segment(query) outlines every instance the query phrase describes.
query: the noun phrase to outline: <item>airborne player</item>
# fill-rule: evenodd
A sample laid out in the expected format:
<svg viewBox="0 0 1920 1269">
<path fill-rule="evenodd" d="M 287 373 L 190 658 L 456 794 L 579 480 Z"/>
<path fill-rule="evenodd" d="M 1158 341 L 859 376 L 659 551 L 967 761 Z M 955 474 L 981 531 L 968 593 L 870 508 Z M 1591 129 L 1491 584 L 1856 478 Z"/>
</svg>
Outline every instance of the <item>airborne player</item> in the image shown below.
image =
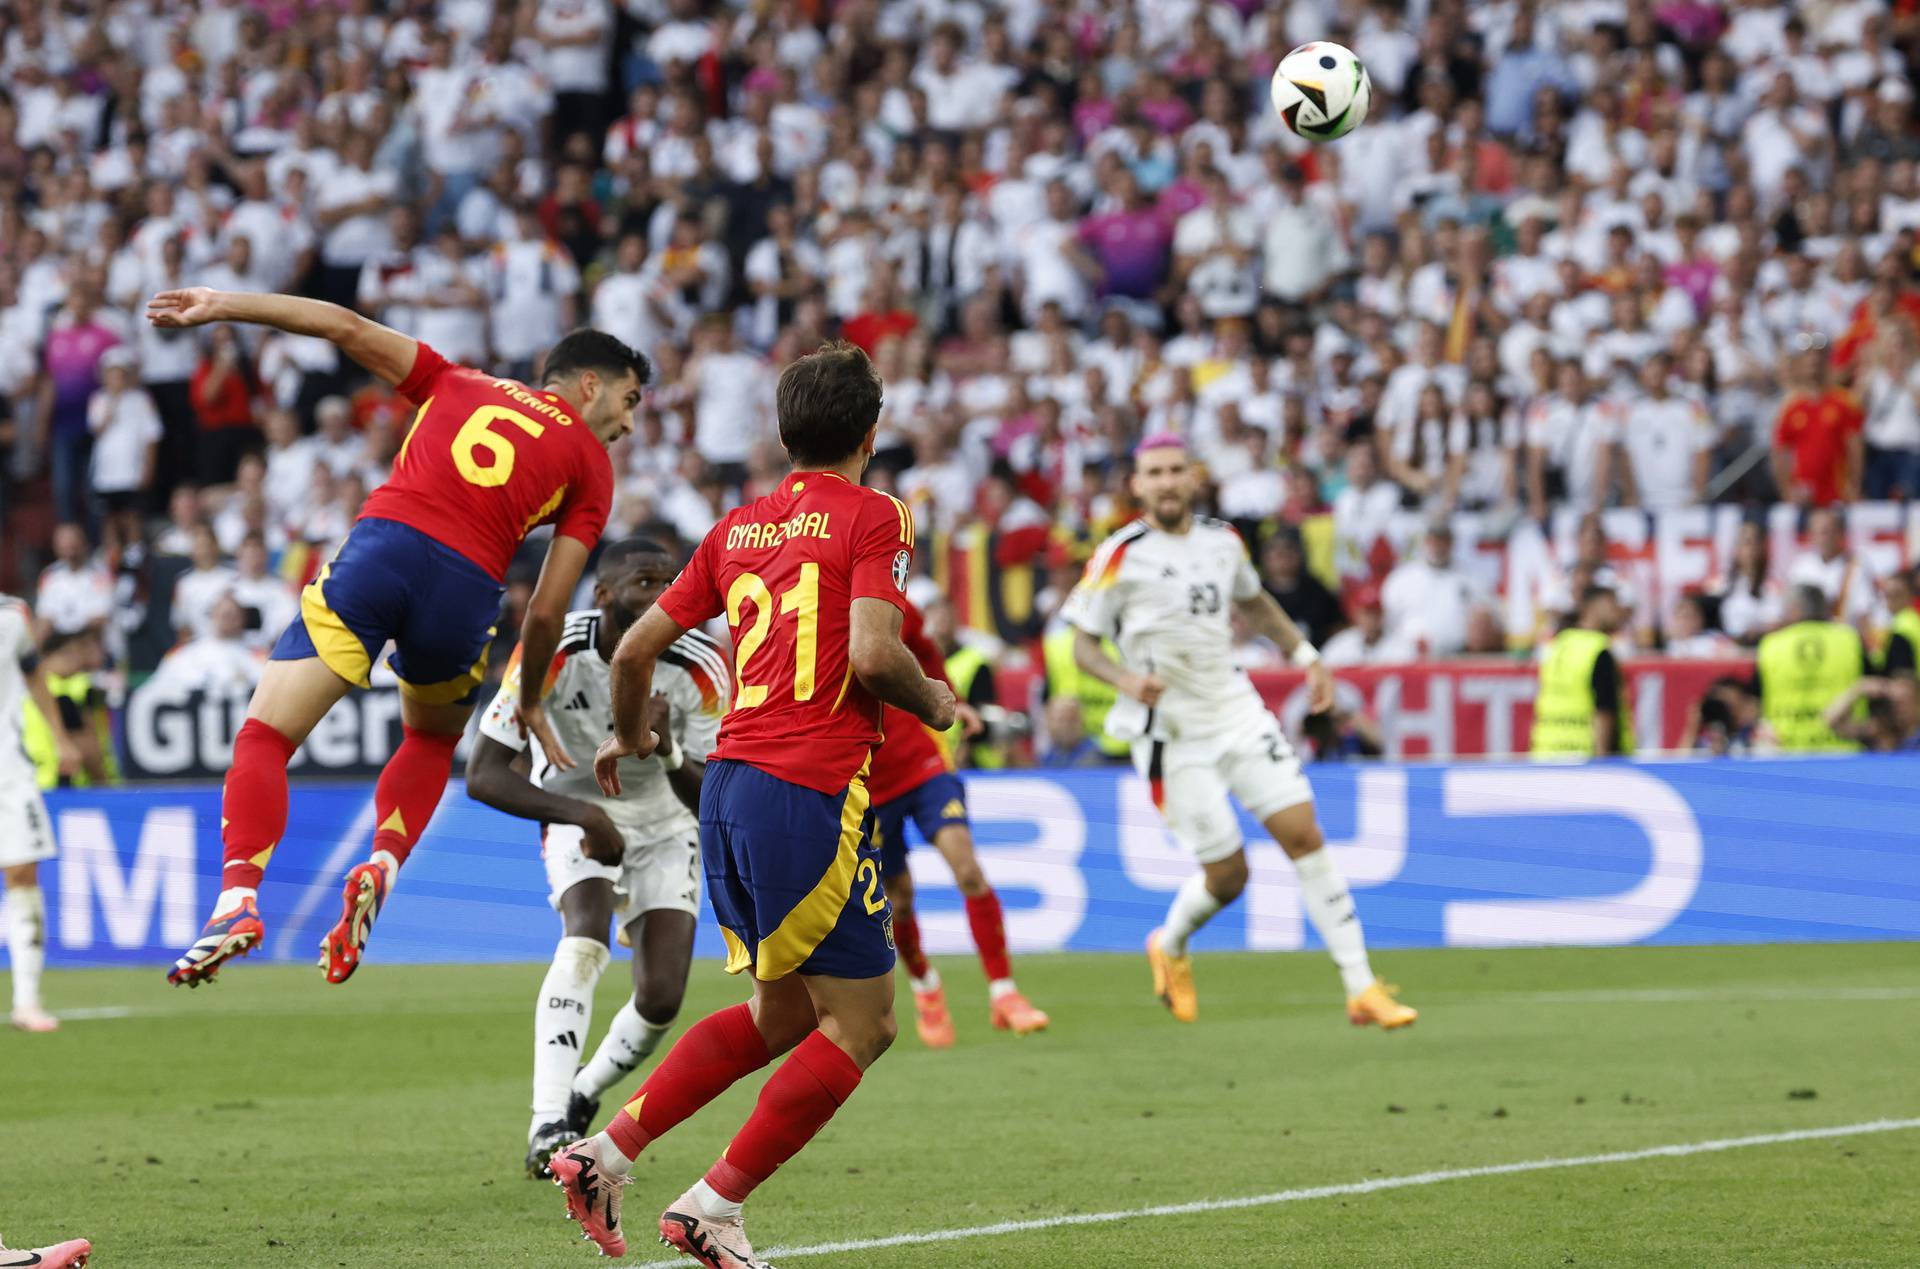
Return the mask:
<svg viewBox="0 0 1920 1269">
<path fill-rule="evenodd" d="M 556 529 L 521 630 L 522 660 L 541 666 L 552 661 L 572 593 L 608 516 L 613 482 L 607 447 L 628 432 L 651 369 L 646 359 L 610 335 L 584 329 L 563 337 L 548 354 L 540 390 L 448 362 L 427 345 L 334 304 L 304 298 L 194 288 L 157 293 L 148 303 L 148 320 L 165 329 L 236 320 L 325 339 L 419 407 L 387 482 L 369 497 L 343 546 L 301 596 L 301 613 L 275 645 L 235 742 L 222 805 L 223 885 L 202 935 L 167 975 L 175 985 L 197 986 L 265 936 L 255 892 L 289 821 L 288 761 L 316 724 L 353 686 L 366 686 L 373 660 L 390 640 L 396 645 L 390 663 L 401 682 L 403 741 L 383 768 L 376 787 L 373 857 L 348 872 L 341 919 L 323 941 L 321 965 L 328 983 L 344 982 L 357 967 L 373 921 L 438 803 L 485 671 L 510 561 L 530 530 L 550 522 Z M 555 738 L 541 699 L 542 675 L 522 680 L 519 721 L 561 770 L 575 763 Z"/>
</svg>

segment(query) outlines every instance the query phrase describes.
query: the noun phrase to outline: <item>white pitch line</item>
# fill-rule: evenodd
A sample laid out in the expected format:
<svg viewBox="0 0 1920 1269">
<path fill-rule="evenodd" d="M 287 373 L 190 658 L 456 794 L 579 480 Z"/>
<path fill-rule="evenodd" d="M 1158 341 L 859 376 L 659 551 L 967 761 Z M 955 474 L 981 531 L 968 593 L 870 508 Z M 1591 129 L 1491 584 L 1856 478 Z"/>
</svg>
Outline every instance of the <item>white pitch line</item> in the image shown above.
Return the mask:
<svg viewBox="0 0 1920 1269">
<path fill-rule="evenodd" d="M 1356 1196 L 1459 1180 L 1682 1157 L 1744 1148 L 1920 1129 L 1920 1118 L 1905 1118 L 1677 1144 L 1583 1156 L 1554 1158 L 1427 1172 L 1341 1184 L 1285 1190 L 1260 1195 L 1050 1217 L 936 1231 L 772 1249 L 761 1254 L 771 1259 L 790 1259 L 956 1241 L 1079 1226 L 1244 1209 L 1336 1197 Z M 684 1260 L 638 1261 L 634 1267 L 685 1264 Z"/>
</svg>

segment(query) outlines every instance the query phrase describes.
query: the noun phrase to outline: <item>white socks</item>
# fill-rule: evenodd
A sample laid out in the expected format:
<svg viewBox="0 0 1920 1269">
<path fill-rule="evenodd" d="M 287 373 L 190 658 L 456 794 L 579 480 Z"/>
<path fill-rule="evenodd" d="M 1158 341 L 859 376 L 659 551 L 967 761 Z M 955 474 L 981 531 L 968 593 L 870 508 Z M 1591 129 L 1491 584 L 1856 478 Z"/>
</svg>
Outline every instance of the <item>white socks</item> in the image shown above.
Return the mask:
<svg viewBox="0 0 1920 1269">
<path fill-rule="evenodd" d="M 1346 883 L 1328 849 L 1324 847 L 1294 861 L 1300 884 L 1303 906 L 1309 919 L 1321 937 L 1340 972 L 1346 992 L 1350 997 L 1359 994 L 1375 981 L 1364 944 L 1363 932 Z"/>
<path fill-rule="evenodd" d="M 39 988 L 45 953 L 45 912 L 43 892 L 36 886 L 9 886 L 4 893 L 4 913 L 13 987 L 13 1009 L 17 1012 L 40 1008 Z"/>
<path fill-rule="evenodd" d="M 1206 889 L 1204 873 L 1195 873 L 1188 877 L 1176 894 L 1163 923 L 1160 946 L 1168 956 L 1177 958 L 1186 955 L 1188 939 L 1220 910 L 1223 905 Z"/>
<path fill-rule="evenodd" d="M 700 1204 L 705 1215 L 723 1221 L 731 1220 L 739 1216 L 741 1209 L 741 1204 L 728 1199 L 718 1193 L 703 1178 L 693 1186 L 692 1192 Z"/>
<path fill-rule="evenodd" d="M 609 1173 L 617 1177 L 624 1177 L 630 1173 L 634 1160 L 623 1153 L 607 1131 L 603 1130 L 590 1139 L 590 1143 L 596 1158 Z"/>
<path fill-rule="evenodd" d="M 386 874 L 386 891 L 389 898 L 395 886 L 400 869 L 400 862 L 391 852 L 384 850 L 375 850 L 368 861 L 380 866 Z"/>
<path fill-rule="evenodd" d="M 942 981 L 937 968 L 929 965 L 927 974 L 924 978 L 909 976 L 910 985 L 913 991 L 923 993 L 938 989 L 941 985 Z"/>
<path fill-rule="evenodd" d="M 257 903 L 256 890 L 251 887 L 229 887 L 222 890 L 217 897 L 213 911 L 216 917 L 236 910 L 244 900 L 253 900 Z"/>
<path fill-rule="evenodd" d="M 639 1015 L 630 996 L 615 1017 L 593 1056 L 571 1079 L 571 1090 L 594 1100 L 606 1090 L 635 1070 L 658 1046 L 660 1042 L 672 1029 L 672 1020 L 662 1023 L 652 1022 Z"/>
<path fill-rule="evenodd" d="M 533 1121 L 536 1126 L 565 1118 L 574 1075 L 591 1023 L 594 989 L 612 954 L 606 944 L 592 938 L 562 937 L 536 1000 L 534 1036 Z"/>
</svg>

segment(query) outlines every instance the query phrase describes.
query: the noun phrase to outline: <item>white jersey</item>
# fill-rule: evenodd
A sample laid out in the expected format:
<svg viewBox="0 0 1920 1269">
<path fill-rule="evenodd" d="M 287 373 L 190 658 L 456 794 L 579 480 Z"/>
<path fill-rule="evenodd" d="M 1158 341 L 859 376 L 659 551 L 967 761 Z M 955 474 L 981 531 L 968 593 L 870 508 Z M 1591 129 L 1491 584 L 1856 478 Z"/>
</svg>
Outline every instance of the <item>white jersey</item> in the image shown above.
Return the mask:
<svg viewBox="0 0 1920 1269">
<path fill-rule="evenodd" d="M 542 700 L 556 736 L 577 764 L 565 772 L 548 762 L 537 741 L 533 741 L 532 778 L 540 788 L 603 807 L 634 843 L 697 833 L 697 819 L 672 790 L 663 764 L 658 757 L 624 759 L 619 767 L 623 793 L 617 800 L 604 797 L 593 776 L 592 754 L 613 730 L 610 665 L 598 650 L 600 615 L 597 609 L 569 613 Z M 729 691 L 724 657 L 716 642 L 697 631 L 688 631 L 664 653 L 656 667 L 652 688 L 669 699 L 674 747 L 688 756 L 704 759 L 714 747 Z M 524 750 L 530 741 L 520 733 L 517 709 L 523 668 L 517 650 L 495 698 L 481 720 L 480 733 L 515 750 Z"/>
<path fill-rule="evenodd" d="M 1117 643 L 1122 661 L 1132 671 L 1157 675 L 1166 688 L 1150 712 L 1123 696 L 1108 716 L 1108 731 L 1118 738 L 1190 739 L 1242 727 L 1269 714 L 1245 672 L 1234 667 L 1231 609 L 1234 603 L 1256 597 L 1262 589 L 1241 537 L 1225 522 L 1197 516 L 1186 533 L 1176 535 L 1155 529 L 1144 518 L 1122 527 L 1099 545 L 1062 611 L 1073 627 Z"/>
<path fill-rule="evenodd" d="M 26 670 L 36 659 L 36 644 L 33 633 L 31 611 L 25 602 L 12 596 L 0 595 L 0 785 L 35 785 L 35 771 L 25 752 L 23 712 L 27 701 Z"/>
</svg>

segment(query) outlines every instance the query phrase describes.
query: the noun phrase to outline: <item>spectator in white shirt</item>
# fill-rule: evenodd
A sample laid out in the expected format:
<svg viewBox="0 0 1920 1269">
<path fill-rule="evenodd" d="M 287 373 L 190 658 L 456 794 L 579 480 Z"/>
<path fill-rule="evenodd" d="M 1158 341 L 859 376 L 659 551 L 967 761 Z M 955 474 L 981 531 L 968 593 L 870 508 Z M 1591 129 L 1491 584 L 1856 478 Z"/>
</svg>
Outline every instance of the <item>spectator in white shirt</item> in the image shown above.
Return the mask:
<svg viewBox="0 0 1920 1269">
<path fill-rule="evenodd" d="M 1757 521 L 1747 520 L 1740 524 L 1731 569 L 1713 589 L 1719 600 L 1720 625 L 1725 631 L 1743 644 L 1750 646 L 1783 622 L 1785 615 L 1784 586 L 1772 576 L 1765 527 Z"/>
<path fill-rule="evenodd" d="M 595 153 L 601 148 L 609 117 L 607 112 L 608 70 L 614 31 L 614 14 L 608 0 L 539 0 L 533 19 L 533 37 L 546 49 L 545 73 L 555 92 L 551 128 L 556 146 L 578 132 L 589 136 Z"/>
<path fill-rule="evenodd" d="M 694 445 L 725 488 L 736 489 L 747 479 L 747 461 L 756 444 L 765 439 L 773 401 L 773 381 L 763 358 L 736 347 L 731 320 L 721 315 L 701 323 L 701 349 L 687 365 L 685 373 L 694 388 Z"/>
<path fill-rule="evenodd" d="M 1366 583 L 1355 590 L 1347 606 L 1351 623 L 1322 644 L 1321 653 L 1324 662 L 1333 667 L 1369 664 L 1396 664 L 1412 659 L 1412 649 L 1399 638 L 1389 633 L 1385 622 L 1380 587 Z"/>
<path fill-rule="evenodd" d="M 1675 606 L 1667 635 L 1664 651 L 1667 656 L 1685 659 L 1723 659 L 1740 655 L 1740 646 L 1724 632 L 1711 628 L 1707 620 L 1706 603 L 1700 595 L 1690 592 L 1681 596 Z"/>
<path fill-rule="evenodd" d="M 502 373 L 521 380 L 532 378 L 535 359 L 576 324 L 581 277 L 569 253 L 546 235 L 532 203 L 523 201 L 515 208 L 516 238 L 494 246 L 490 262 L 491 326 L 492 345 Z"/>
<path fill-rule="evenodd" d="M 345 397 L 331 396 L 322 399 L 315 408 L 316 434 L 307 441 L 316 462 L 327 467 L 337 479 L 363 471 L 368 459 L 365 437 L 353 429 L 352 406 Z"/>
<path fill-rule="evenodd" d="M 1393 514 L 1400 508 L 1401 494 L 1399 487 L 1381 478 L 1374 446 L 1360 442 L 1348 448 L 1345 465 L 1347 483 L 1334 498 L 1332 506 L 1335 564 L 1342 579 L 1359 580 L 1373 575 L 1372 559 L 1379 544 L 1386 538 Z"/>
<path fill-rule="evenodd" d="M 199 693 L 221 698 L 243 697 L 252 692 L 262 674 L 262 656 L 246 642 L 247 613 L 230 593 L 220 593 L 206 615 L 205 628 L 162 658 L 150 682 L 150 690 L 172 699 Z"/>
<path fill-rule="evenodd" d="M 1833 619 L 1857 623 L 1871 617 L 1878 606 L 1878 580 L 1863 557 L 1846 548 L 1844 524 L 1839 510 L 1831 507 L 1815 508 L 1809 515 L 1807 525 L 1810 548 L 1795 558 L 1786 576 L 1787 587 L 1812 586 L 1824 596 Z"/>
<path fill-rule="evenodd" d="M 1454 656 L 1466 647 L 1469 613 L 1480 596 L 1472 580 L 1453 565 L 1453 531 L 1446 520 L 1437 520 L 1428 525 L 1418 554 L 1393 568 L 1381 591 L 1388 631 L 1396 638 L 1426 656 Z"/>
<path fill-rule="evenodd" d="M 1619 414 L 1620 446 L 1640 505 L 1651 511 L 1665 511 L 1703 502 L 1715 438 L 1712 420 L 1703 405 L 1693 396 L 1673 393 L 1671 385 L 1672 357 L 1662 350 L 1647 358 L 1638 369 L 1640 393 L 1624 402 Z"/>
<path fill-rule="evenodd" d="M 393 172 L 372 166 L 375 139 L 366 133 L 351 133 L 344 146 L 343 161 L 315 194 L 314 219 L 324 235 L 320 248 L 321 284 L 327 298 L 350 308 L 355 302 L 361 268 L 369 258 L 390 248 L 392 243 L 387 214 L 398 193 L 398 183 Z"/>
<path fill-rule="evenodd" d="M 113 579 L 105 566 L 90 558 L 90 545 L 84 528 L 75 522 L 56 525 L 53 537 L 54 560 L 39 576 L 34 605 L 36 619 L 43 631 L 69 634 L 88 629 L 102 632 L 113 609 Z"/>
<path fill-rule="evenodd" d="M 121 345 L 102 355 L 103 384 L 88 401 L 87 424 L 95 440 L 90 464 L 92 485 L 124 542 L 138 541 L 142 538 L 141 521 L 152 485 L 158 449 L 163 431 L 154 402 L 134 381 L 134 353 Z"/>
<path fill-rule="evenodd" d="M 245 616 L 243 642 L 256 651 L 264 653 L 270 649 L 297 614 L 300 602 L 293 586 L 270 569 L 270 555 L 264 535 L 249 531 L 241 542 L 236 554 L 236 573 L 230 594 L 241 607 Z"/>
<path fill-rule="evenodd" d="M 192 568 L 177 578 L 171 600 L 170 617 L 173 628 L 183 636 L 199 636 L 210 630 L 213 610 L 219 600 L 230 595 L 237 577 L 233 569 L 225 565 L 215 533 L 210 523 L 202 522 L 193 529 L 191 553 Z"/>
</svg>

